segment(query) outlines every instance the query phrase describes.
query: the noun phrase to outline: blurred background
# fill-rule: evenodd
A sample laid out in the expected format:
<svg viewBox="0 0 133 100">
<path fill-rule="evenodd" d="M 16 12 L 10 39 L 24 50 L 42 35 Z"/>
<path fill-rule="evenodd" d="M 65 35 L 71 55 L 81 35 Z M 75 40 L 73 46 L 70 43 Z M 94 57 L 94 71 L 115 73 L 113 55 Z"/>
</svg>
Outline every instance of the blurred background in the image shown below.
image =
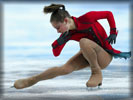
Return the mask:
<svg viewBox="0 0 133 100">
<path fill-rule="evenodd" d="M 28 90 L 17 91 L 14 89 L 9 89 L 9 87 L 13 85 L 14 81 L 17 79 L 23 78 L 37 74 L 49 68 L 54 66 L 58 66 L 64 64 L 65 62 L 79 51 L 79 46 L 78 42 L 73 41 L 69 41 L 64 48 L 60 56 L 56 57 L 53 56 L 51 44 L 58 38 L 60 34 L 53 28 L 50 22 L 50 14 L 44 14 L 43 11 L 44 6 L 48 6 L 52 3 L 59 3 L 64 4 L 66 8 L 72 16 L 78 17 L 90 11 L 112 11 L 116 22 L 116 26 L 119 32 L 117 38 L 116 44 L 112 46 L 115 47 L 114 48 L 125 52 L 130 51 L 130 41 L 131 37 L 130 32 L 130 2 L 86 2 L 88 1 L 80 2 L 66 2 L 56 1 L 54 2 L 49 1 L 45 2 L 20 2 L 22 3 L 16 2 L 7 2 L 3 3 L 3 29 L 4 33 L 3 37 L 4 43 L 3 41 L 4 47 L 4 65 L 3 69 L 4 73 L 4 94 L 9 97 L 11 93 L 23 93 Z M 113 59 L 112 63 L 110 64 L 108 68 L 103 71 L 104 77 L 104 83 L 103 88 L 101 93 L 106 93 L 109 95 L 115 95 L 115 93 L 126 96 L 130 95 L 130 83 L 129 85 L 130 79 L 130 60 L 121 59 Z M 88 79 L 88 75 L 90 75 L 88 68 L 77 72 L 75 72 L 70 75 L 66 76 L 60 77 L 53 79 L 56 84 L 56 87 L 63 89 L 68 86 L 71 87 L 75 86 L 75 84 L 79 87 L 85 87 L 85 83 Z M 107 19 L 98 20 L 103 26 L 109 36 L 110 28 Z M 41 87 L 41 89 L 44 85 L 48 88 L 51 81 L 47 81 L 46 83 L 41 82 L 37 85 Z M 88 92 L 83 90 L 79 91 L 72 89 L 64 90 L 63 94 L 68 94 L 68 90 L 72 91 L 78 91 L 77 95 L 84 91 L 86 93 Z M 36 93 L 39 93 L 36 87 L 32 86 L 28 91 L 36 90 Z M 72 84 L 63 84 L 62 81 L 65 81 Z M 79 75 L 80 73 L 81 77 L 77 77 L 74 75 Z M 53 89 L 58 90 L 58 93 L 62 92 L 55 88 Z M 76 84 L 77 82 L 81 82 L 80 84 Z M 116 83 L 114 84 L 107 84 L 109 83 Z M 44 90 L 46 92 L 44 93 L 48 92 Z"/>
<path fill-rule="evenodd" d="M 43 11 L 44 6 L 50 5 L 52 3 L 50 2 L 46 2 L 42 3 L 4 3 L 4 37 L 5 57 L 8 58 L 30 58 L 36 58 L 41 59 L 39 58 L 48 59 L 49 56 L 52 60 L 54 57 L 52 53 L 52 49 L 51 44 L 52 44 L 54 40 L 58 38 L 60 34 L 58 34 L 49 21 L 50 19 L 50 14 L 44 14 Z M 105 3 L 79 2 L 75 3 L 75 2 L 70 3 L 64 2 L 57 2 L 57 1 L 54 3 L 63 3 L 66 7 L 66 9 L 70 12 L 71 16 L 79 17 L 80 16 L 90 11 L 112 11 L 113 14 L 116 22 L 116 26 L 119 32 L 117 37 L 117 41 L 115 45 L 113 45 L 113 47 L 119 50 L 124 51 L 130 51 L 130 26 L 130 20 L 130 14 L 129 3 Z M 57 59 L 61 58 L 63 59 L 67 59 L 74 55 L 75 53 L 79 51 L 79 47 L 78 42 L 73 41 L 69 41 L 63 50 L 60 56 L 55 59 Z M 106 19 L 103 19 L 98 21 L 102 24 L 106 31 L 109 36 L 110 29 L 109 25 Z M 122 63 L 127 65 L 128 61 L 125 62 L 125 60 L 118 61 L 118 59 L 112 62 L 112 64 L 118 65 Z"/>
</svg>

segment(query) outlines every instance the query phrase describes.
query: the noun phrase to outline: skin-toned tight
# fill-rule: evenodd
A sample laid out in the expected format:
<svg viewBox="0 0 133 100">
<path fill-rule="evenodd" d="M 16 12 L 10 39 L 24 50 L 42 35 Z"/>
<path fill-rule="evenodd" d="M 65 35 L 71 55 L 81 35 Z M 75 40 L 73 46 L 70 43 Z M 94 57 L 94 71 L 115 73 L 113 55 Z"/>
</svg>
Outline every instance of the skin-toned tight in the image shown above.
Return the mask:
<svg viewBox="0 0 133 100">
<path fill-rule="evenodd" d="M 16 81 L 14 85 L 15 88 L 20 89 L 31 86 L 40 81 L 50 79 L 59 76 L 68 74 L 81 69 L 85 68 L 89 66 L 91 69 L 92 74 L 86 85 L 89 87 L 94 87 L 101 83 L 102 81 L 102 76 L 101 69 L 103 69 L 107 67 L 110 63 L 112 60 L 112 56 L 105 51 L 104 49 L 94 42 L 88 39 L 84 38 L 82 38 L 79 42 L 80 47 L 80 51 L 66 62 L 65 64 L 59 67 L 53 67 L 39 74 L 26 79 L 21 79 Z"/>
<path fill-rule="evenodd" d="M 112 56 L 109 54 L 102 48 L 94 42 L 88 39 L 84 38 L 82 38 L 79 43 L 80 45 L 80 49 L 81 49 L 78 53 L 68 60 L 65 64 L 60 67 L 54 67 L 49 69 L 38 75 L 37 74 L 37 79 L 38 81 L 43 80 L 49 79 L 53 78 L 57 76 L 64 75 L 71 73 L 71 72 L 85 68 L 91 65 L 94 66 L 92 65 L 96 66 L 100 66 L 101 69 L 103 69 L 107 67 L 110 63 L 112 60 Z M 91 48 L 91 50 L 93 51 L 89 52 Z M 90 56 L 91 54 L 91 57 L 88 57 L 88 55 Z"/>
</svg>

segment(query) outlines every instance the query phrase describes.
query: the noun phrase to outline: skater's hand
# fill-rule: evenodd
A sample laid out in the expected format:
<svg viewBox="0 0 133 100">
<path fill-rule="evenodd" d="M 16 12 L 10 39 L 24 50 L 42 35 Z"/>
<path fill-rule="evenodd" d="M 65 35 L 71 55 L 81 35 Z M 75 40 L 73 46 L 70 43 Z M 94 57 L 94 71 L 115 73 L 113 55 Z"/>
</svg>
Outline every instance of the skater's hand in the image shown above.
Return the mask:
<svg viewBox="0 0 133 100">
<path fill-rule="evenodd" d="M 61 45 L 65 43 L 69 40 L 71 36 L 69 32 L 67 31 L 65 32 L 64 32 L 62 36 L 57 39 L 58 44 Z"/>
<path fill-rule="evenodd" d="M 112 45 L 114 43 L 115 45 L 116 41 L 116 36 L 118 35 L 114 34 L 110 34 L 110 36 L 109 37 L 104 40 L 106 40 L 110 43 L 109 44 L 111 43 Z"/>
</svg>

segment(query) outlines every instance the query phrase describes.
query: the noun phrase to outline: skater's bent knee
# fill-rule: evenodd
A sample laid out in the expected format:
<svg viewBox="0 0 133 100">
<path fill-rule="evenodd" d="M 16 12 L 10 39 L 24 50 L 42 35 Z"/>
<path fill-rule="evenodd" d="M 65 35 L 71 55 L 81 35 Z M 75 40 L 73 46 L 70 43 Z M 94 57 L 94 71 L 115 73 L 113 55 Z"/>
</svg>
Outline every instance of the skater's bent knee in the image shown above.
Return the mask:
<svg viewBox="0 0 133 100">
<path fill-rule="evenodd" d="M 88 39 L 84 38 L 80 39 L 79 43 L 80 45 L 81 50 L 82 48 L 86 48 L 86 46 L 89 47 L 91 47 L 92 43 L 92 41 Z"/>
<path fill-rule="evenodd" d="M 81 44 L 79 45 L 83 45 L 86 41 L 86 38 L 81 38 L 83 39 L 80 39 L 79 43 Z"/>
</svg>

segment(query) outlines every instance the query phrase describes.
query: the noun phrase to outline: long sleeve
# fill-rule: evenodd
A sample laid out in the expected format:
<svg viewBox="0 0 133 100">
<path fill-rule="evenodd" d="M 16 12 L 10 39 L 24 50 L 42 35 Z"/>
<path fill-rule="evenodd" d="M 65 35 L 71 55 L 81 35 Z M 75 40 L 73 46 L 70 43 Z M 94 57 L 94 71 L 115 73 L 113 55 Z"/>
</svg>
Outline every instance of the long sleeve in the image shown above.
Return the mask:
<svg viewBox="0 0 133 100">
<path fill-rule="evenodd" d="M 53 49 L 53 52 L 54 56 L 59 56 L 63 48 L 67 42 L 67 40 L 68 42 L 71 37 L 71 33 L 69 32 L 64 32 L 66 33 L 62 33 L 58 39 L 54 41 L 52 45 Z"/>
<path fill-rule="evenodd" d="M 110 34 L 116 34 L 117 36 L 116 27 L 115 20 L 113 15 L 111 11 L 93 11 L 86 13 L 86 18 L 92 22 L 96 21 L 100 19 L 107 19 L 108 22 L 110 27 Z"/>
<path fill-rule="evenodd" d="M 52 44 L 53 49 L 52 49 L 54 56 L 59 56 L 62 50 L 66 43 L 62 44 L 63 45 L 58 45 L 58 43 L 56 39 Z"/>
</svg>

